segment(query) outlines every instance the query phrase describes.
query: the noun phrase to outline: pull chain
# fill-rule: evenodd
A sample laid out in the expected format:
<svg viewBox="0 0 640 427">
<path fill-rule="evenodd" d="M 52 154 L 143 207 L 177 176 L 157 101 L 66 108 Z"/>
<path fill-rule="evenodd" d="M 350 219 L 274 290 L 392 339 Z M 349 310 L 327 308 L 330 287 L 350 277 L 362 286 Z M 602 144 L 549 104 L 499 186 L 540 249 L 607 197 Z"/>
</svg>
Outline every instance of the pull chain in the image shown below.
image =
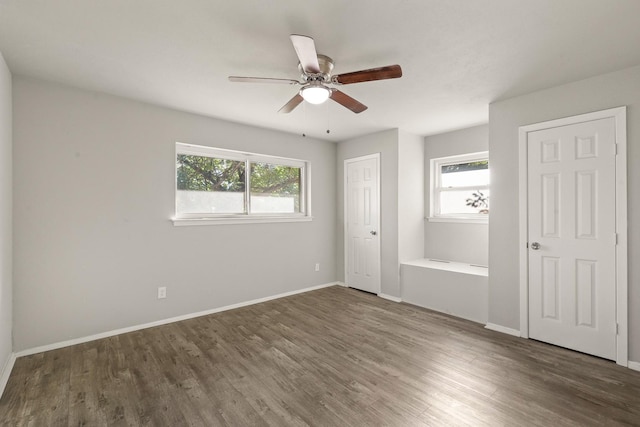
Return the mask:
<svg viewBox="0 0 640 427">
<path fill-rule="evenodd" d="M 302 101 L 303 107 L 303 129 L 306 129 L 308 124 L 307 117 L 307 111 L 306 102 Z M 306 134 L 303 130 L 302 136 L 306 138 Z"/>
<path fill-rule="evenodd" d="M 326 132 L 328 134 L 330 134 L 330 113 L 329 102 L 325 102 L 326 104 L 326 117 L 327 121 L 326 123 L 327 127 Z"/>
</svg>

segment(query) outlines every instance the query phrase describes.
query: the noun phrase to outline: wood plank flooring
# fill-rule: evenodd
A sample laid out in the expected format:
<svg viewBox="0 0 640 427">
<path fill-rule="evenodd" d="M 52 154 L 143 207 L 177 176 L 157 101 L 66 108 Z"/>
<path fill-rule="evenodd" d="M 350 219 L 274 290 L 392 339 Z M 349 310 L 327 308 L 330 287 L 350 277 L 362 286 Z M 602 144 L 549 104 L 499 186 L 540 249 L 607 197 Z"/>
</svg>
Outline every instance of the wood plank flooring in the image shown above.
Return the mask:
<svg viewBox="0 0 640 427">
<path fill-rule="evenodd" d="M 153 426 L 415 426 L 419 425 L 538 426 L 640 425 L 640 373 L 600 359 L 537 342 L 489 331 L 473 323 L 406 304 L 398 304 L 348 288 L 332 287 L 238 309 L 104 339 L 18 359 L 0 403 L 1 425 L 58 426 L 148 425 Z"/>
</svg>

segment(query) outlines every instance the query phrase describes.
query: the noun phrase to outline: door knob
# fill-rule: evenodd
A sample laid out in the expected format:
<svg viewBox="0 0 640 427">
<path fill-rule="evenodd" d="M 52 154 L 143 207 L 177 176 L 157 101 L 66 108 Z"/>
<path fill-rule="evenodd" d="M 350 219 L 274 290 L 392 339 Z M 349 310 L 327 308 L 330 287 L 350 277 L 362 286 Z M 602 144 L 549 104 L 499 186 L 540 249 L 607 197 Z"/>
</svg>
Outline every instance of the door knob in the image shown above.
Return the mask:
<svg viewBox="0 0 640 427">
<path fill-rule="evenodd" d="M 371 230 L 373 231 L 370 231 L 370 234 L 375 236 L 376 234 L 377 236 L 377 232 L 375 230 Z"/>
<path fill-rule="evenodd" d="M 539 250 L 540 248 L 540 243 L 536 242 L 532 242 L 534 243 L 531 243 L 531 249 L 534 250 Z"/>
</svg>

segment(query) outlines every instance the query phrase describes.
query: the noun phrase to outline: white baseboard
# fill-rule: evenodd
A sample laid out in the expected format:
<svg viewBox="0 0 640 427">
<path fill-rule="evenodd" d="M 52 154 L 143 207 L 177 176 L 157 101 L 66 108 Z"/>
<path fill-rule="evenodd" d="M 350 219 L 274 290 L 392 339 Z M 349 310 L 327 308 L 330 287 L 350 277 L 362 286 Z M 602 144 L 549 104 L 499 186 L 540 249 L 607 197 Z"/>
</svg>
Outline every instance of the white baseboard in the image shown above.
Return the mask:
<svg viewBox="0 0 640 427">
<path fill-rule="evenodd" d="M 336 286 L 337 285 L 344 287 L 347 287 L 346 283 L 342 282 L 336 282 Z"/>
<path fill-rule="evenodd" d="M 338 282 L 332 282 L 302 289 L 283 293 L 217 308 L 169 318 L 147 323 L 123 328 L 92 335 L 55 343 L 45 345 L 23 350 L 15 353 L 14 357 L 21 357 L 66 347 L 109 337 L 153 327 L 163 325 L 230 310 L 264 302 L 324 288 L 341 284 Z"/>
<path fill-rule="evenodd" d="M 628 368 L 636 371 L 640 371 L 640 362 L 630 361 L 628 361 Z"/>
<path fill-rule="evenodd" d="M 402 299 L 398 297 L 393 296 L 382 293 L 378 293 L 377 295 L 382 298 L 388 300 L 398 303 L 402 302 Z"/>
<path fill-rule="evenodd" d="M 499 325 L 490 323 L 485 324 L 485 328 L 494 331 L 499 332 L 518 337 L 522 336 L 521 335 L 519 330 L 517 330 Z"/>
<path fill-rule="evenodd" d="M 1 373 L 0 380 L 0 396 L 1 398 L 3 394 L 11 373 L 16 359 L 16 353 L 11 353 L 5 363 Z"/>
</svg>

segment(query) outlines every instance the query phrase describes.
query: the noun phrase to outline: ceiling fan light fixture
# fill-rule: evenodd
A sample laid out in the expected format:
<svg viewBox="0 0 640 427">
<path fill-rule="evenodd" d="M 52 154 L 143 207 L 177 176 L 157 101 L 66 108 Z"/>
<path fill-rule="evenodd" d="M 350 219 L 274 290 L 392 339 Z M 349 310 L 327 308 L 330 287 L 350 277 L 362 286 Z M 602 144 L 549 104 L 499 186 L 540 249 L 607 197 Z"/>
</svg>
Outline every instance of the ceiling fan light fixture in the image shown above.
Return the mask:
<svg viewBox="0 0 640 427">
<path fill-rule="evenodd" d="M 304 99 L 306 101 L 312 104 L 321 104 L 325 102 L 329 98 L 330 94 L 330 89 L 322 85 L 319 84 L 315 85 L 310 85 L 305 87 L 300 90 L 300 94 Z"/>
</svg>

